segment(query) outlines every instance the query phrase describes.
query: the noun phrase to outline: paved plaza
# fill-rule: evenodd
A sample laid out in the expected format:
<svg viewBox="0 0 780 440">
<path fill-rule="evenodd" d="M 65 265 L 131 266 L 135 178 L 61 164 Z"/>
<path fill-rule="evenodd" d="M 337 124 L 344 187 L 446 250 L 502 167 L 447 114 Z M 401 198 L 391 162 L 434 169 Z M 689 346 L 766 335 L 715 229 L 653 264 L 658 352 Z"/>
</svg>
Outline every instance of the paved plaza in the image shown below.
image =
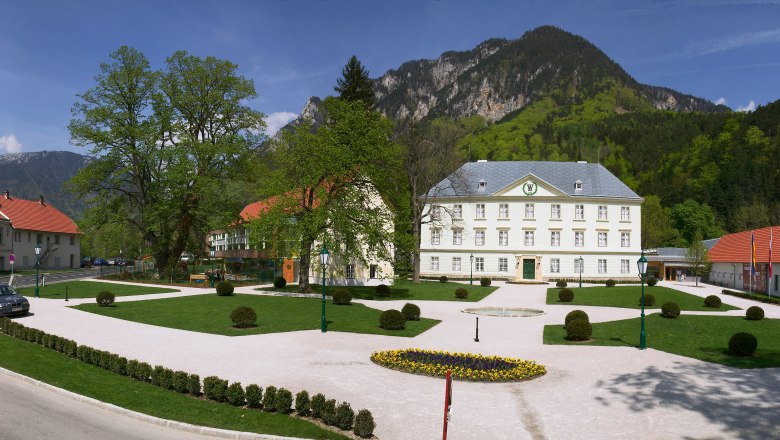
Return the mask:
<svg viewBox="0 0 780 440">
<path fill-rule="evenodd" d="M 548 374 L 532 381 L 506 384 L 454 382 L 449 439 L 755 439 L 780 438 L 780 368 L 745 370 L 725 367 L 650 349 L 640 351 L 634 347 L 546 346 L 541 342 L 544 324 L 562 324 L 566 313 L 577 308 L 587 311 L 592 323 L 637 317 L 640 311 L 631 309 L 545 304 L 547 285 L 521 285 L 497 283 L 501 288 L 478 303 L 416 301 L 424 316 L 444 321 L 416 338 L 330 332 L 323 334 L 318 330 L 233 337 L 170 329 L 115 319 L 67 308 L 94 298 L 66 301 L 29 298 L 34 315 L 19 319 L 20 323 L 127 357 L 174 369 L 241 382 L 284 387 L 295 393 L 303 389 L 352 404 L 353 409 L 370 408 L 378 425 L 375 434 L 381 439 L 433 439 L 441 437 L 444 389 L 443 379 L 396 372 L 373 364 L 369 358 L 373 351 L 404 348 L 425 348 L 532 359 L 546 366 Z M 480 342 L 474 342 L 475 316 L 461 312 L 465 307 L 524 307 L 544 310 L 544 315 L 524 318 L 480 317 Z M 719 287 L 659 283 L 700 297 L 721 292 Z M 206 293 L 202 289 L 182 288 L 182 292 L 117 298 L 117 302 Z M 378 309 L 401 308 L 406 301 L 357 301 Z M 757 303 L 721 294 L 722 301 L 744 309 Z M 768 318 L 780 318 L 780 306 L 762 305 Z M 238 287 L 235 292 L 260 294 L 248 287 Z M 719 314 L 744 316 L 743 309 Z M 647 327 L 648 340 L 653 338 L 653 327 Z M 263 310 L 257 310 L 259 320 L 263 319 Z"/>
</svg>

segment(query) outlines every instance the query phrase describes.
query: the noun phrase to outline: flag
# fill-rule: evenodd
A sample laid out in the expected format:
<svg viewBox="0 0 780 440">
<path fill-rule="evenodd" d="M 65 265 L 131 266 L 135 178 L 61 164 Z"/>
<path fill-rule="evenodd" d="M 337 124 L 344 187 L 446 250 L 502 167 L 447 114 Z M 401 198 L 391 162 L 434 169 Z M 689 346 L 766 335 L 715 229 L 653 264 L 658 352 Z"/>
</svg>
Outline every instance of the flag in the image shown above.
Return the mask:
<svg viewBox="0 0 780 440">
<path fill-rule="evenodd" d="M 769 244 L 768 265 L 768 275 L 770 279 L 770 283 L 771 283 L 772 273 L 773 275 L 772 266 L 772 256 L 773 230 L 771 226 L 770 228 L 770 240 Z"/>
<path fill-rule="evenodd" d="M 751 232 L 751 233 L 751 277 L 755 275 L 756 267 L 755 243 L 755 241 L 754 231 Z"/>
</svg>

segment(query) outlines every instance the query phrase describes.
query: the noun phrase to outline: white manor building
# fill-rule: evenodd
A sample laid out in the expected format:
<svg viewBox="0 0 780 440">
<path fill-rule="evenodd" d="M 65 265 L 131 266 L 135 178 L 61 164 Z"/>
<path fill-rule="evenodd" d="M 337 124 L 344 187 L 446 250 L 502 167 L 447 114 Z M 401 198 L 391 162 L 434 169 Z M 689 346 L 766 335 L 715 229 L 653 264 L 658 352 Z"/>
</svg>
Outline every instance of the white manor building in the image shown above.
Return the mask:
<svg viewBox="0 0 780 440">
<path fill-rule="evenodd" d="M 446 276 L 463 279 L 485 277 L 515 281 L 544 281 L 554 279 L 579 279 L 582 260 L 581 277 L 585 280 L 638 280 L 637 265 L 641 248 L 641 205 L 644 200 L 601 165 L 582 162 L 497 162 L 479 161 L 466 164 L 428 192 L 426 211 L 430 221 L 421 227 L 421 275 L 428 277 Z"/>
</svg>

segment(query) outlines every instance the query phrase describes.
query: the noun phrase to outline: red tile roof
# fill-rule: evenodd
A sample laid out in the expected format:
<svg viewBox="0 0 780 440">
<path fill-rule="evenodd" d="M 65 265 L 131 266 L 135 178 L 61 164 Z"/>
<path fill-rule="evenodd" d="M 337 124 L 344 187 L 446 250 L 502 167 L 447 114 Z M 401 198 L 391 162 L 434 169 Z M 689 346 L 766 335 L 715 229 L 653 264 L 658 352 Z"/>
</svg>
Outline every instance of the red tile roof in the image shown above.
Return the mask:
<svg viewBox="0 0 780 440">
<path fill-rule="evenodd" d="M 709 258 L 711 262 L 722 262 L 749 263 L 751 259 L 751 233 L 755 232 L 756 263 L 768 262 L 769 255 L 770 227 L 760 229 L 750 230 L 726 235 L 722 237 L 709 253 Z M 774 263 L 780 261 L 780 226 L 773 226 L 772 231 L 773 240 L 772 257 Z"/>
<path fill-rule="evenodd" d="M 72 219 L 51 205 L 47 201 L 42 204 L 38 201 L 33 201 L 16 198 L 11 195 L 9 199 L 4 196 L 0 196 L 0 215 L 10 220 L 14 228 L 24 230 L 61 233 L 70 234 L 76 234 L 80 233 L 77 226 Z"/>
<path fill-rule="evenodd" d="M 272 203 L 276 198 L 272 196 L 271 198 L 255 202 L 248 205 L 244 207 L 240 214 L 243 222 L 250 221 L 260 216 L 261 213 L 266 213 L 272 204 Z"/>
</svg>

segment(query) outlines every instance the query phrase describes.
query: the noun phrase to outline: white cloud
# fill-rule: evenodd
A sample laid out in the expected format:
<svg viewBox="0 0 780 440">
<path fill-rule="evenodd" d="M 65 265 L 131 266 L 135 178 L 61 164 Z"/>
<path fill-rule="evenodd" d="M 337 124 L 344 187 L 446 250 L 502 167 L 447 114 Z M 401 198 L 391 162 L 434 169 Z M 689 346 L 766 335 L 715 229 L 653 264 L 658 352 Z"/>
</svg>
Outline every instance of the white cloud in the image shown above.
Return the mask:
<svg viewBox="0 0 780 440">
<path fill-rule="evenodd" d="M 9 153 L 7 154 L 17 153 L 21 152 L 22 145 L 16 138 L 14 134 L 12 134 L 5 136 L 0 136 L 0 152 Z"/>
<path fill-rule="evenodd" d="M 750 100 L 747 106 L 738 106 L 737 109 L 738 112 L 751 112 L 755 110 L 756 109 L 756 105 L 755 101 L 751 100 Z"/>
<path fill-rule="evenodd" d="M 298 114 L 290 112 L 275 112 L 268 115 L 265 119 L 265 123 L 267 124 L 266 130 L 266 135 L 272 136 L 284 126 L 288 123 L 292 121 L 297 118 Z"/>
<path fill-rule="evenodd" d="M 754 32 L 749 32 L 731 36 L 709 40 L 699 43 L 688 45 L 686 49 L 676 55 L 683 57 L 692 57 L 712 54 L 746 46 L 775 42 L 780 40 L 780 29 L 773 29 L 773 30 Z"/>
<path fill-rule="evenodd" d="M 715 102 L 716 105 L 726 105 L 726 99 L 723 97 L 719 97 Z"/>
</svg>

